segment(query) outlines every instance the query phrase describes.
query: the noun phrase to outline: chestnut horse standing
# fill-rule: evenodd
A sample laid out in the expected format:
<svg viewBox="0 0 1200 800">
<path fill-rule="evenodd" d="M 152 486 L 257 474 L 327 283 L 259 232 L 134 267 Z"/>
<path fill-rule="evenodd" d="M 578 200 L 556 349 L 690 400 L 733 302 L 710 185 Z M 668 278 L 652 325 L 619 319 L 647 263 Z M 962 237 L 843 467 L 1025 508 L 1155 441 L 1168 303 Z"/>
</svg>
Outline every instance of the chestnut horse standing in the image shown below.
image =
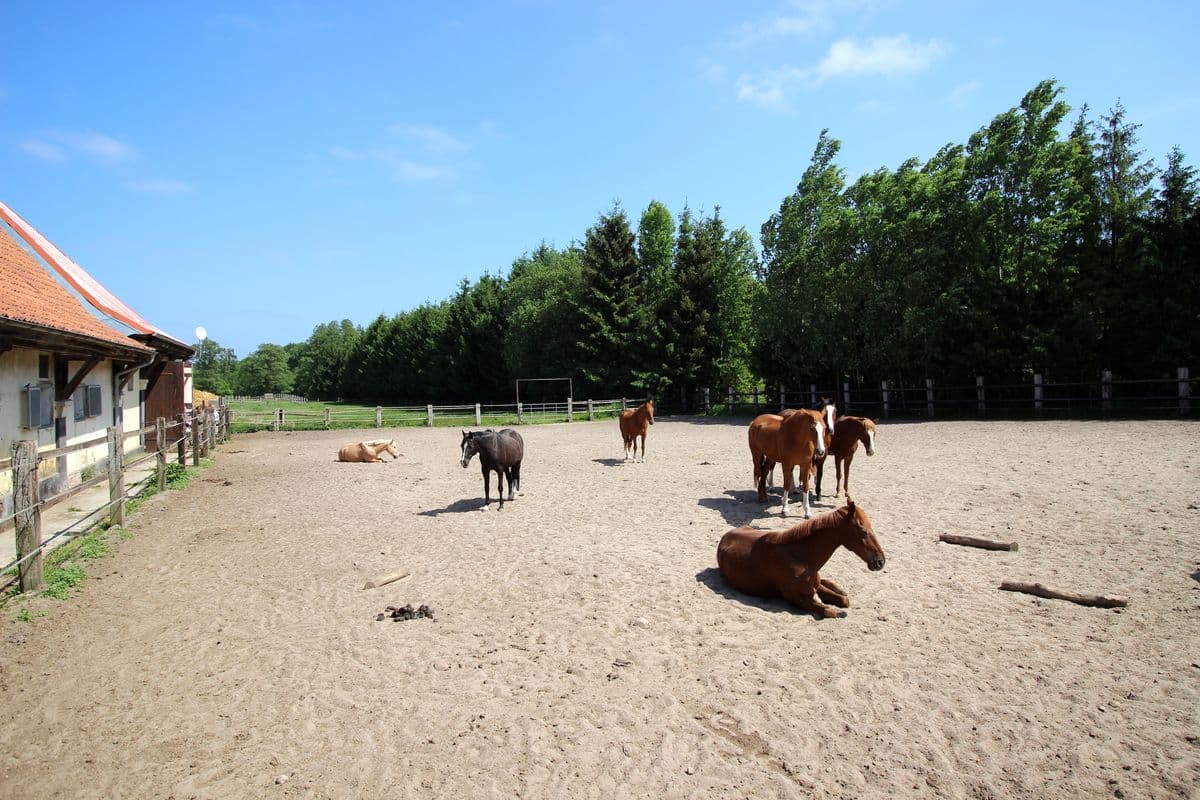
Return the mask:
<svg viewBox="0 0 1200 800">
<path fill-rule="evenodd" d="M 833 401 L 825 397 L 821 397 L 817 407 L 813 410 L 819 410 L 825 426 L 824 442 L 827 451 L 830 446 L 837 418 L 837 408 Z M 816 454 L 813 462 L 817 467 L 817 478 L 815 482 L 815 497 L 819 499 L 821 495 L 820 486 L 820 469 L 824 462 L 826 454 Z M 781 410 L 779 415 L 785 418 L 797 413 L 798 409 L 789 408 Z M 773 469 L 768 476 L 768 486 L 773 486 Z M 795 486 L 795 478 L 792 485 Z"/>
<path fill-rule="evenodd" d="M 783 481 L 782 516 L 787 516 L 789 495 L 793 485 L 792 468 L 800 465 L 801 488 L 804 517 L 809 518 L 809 481 L 813 456 L 825 454 L 824 422 L 819 411 L 799 410 L 786 417 L 773 414 L 762 414 L 750 424 L 748 435 L 759 502 L 767 500 L 766 481 L 777 462 L 783 467 Z"/>
<path fill-rule="evenodd" d="M 848 482 L 850 464 L 860 442 L 864 447 L 868 456 L 874 456 L 875 449 L 876 422 L 866 417 L 846 416 L 838 419 L 838 424 L 828 449 L 835 459 L 835 497 L 841 497 L 844 488 L 846 496 L 850 497 Z M 824 458 L 815 463 L 816 471 L 815 488 L 819 498 Z"/>
<path fill-rule="evenodd" d="M 623 441 L 626 462 L 630 459 L 630 449 L 632 448 L 633 460 L 637 462 L 637 437 L 641 436 L 641 462 L 645 462 L 645 445 L 649 425 L 654 425 L 654 404 L 652 400 L 648 400 L 636 409 L 625 409 L 620 412 L 619 425 Z"/>
<path fill-rule="evenodd" d="M 849 607 L 849 597 L 838 585 L 819 576 L 819 571 L 839 546 L 844 546 L 864 560 L 872 572 L 883 569 L 886 559 L 866 513 L 849 500 L 847 505 L 783 531 L 763 531 L 744 526 L 730 530 L 721 538 L 717 552 L 718 567 L 728 583 L 740 592 L 761 597 L 781 597 L 800 609 L 816 612 L 819 616 L 829 618 L 837 616 L 837 611 L 813 597 L 843 608 Z"/>
</svg>

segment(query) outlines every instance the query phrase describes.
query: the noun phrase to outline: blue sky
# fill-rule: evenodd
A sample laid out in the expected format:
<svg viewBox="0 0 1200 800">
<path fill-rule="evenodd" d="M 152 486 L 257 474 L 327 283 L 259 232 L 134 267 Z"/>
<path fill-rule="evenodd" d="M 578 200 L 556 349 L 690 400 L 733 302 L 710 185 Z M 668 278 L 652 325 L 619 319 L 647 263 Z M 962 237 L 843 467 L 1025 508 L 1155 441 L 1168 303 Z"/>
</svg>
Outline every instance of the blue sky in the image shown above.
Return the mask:
<svg viewBox="0 0 1200 800">
<path fill-rule="evenodd" d="M 844 143 L 838 162 L 849 178 L 914 157 L 925 161 L 947 142 L 960 143 L 1044 78 L 1059 80 L 1073 109 L 1087 103 L 1095 117 L 1120 101 L 1140 129 L 1141 147 L 1158 163 L 1177 144 L 1192 165 L 1200 164 L 1200 63 L 1195 44 L 1200 5 L 1178 2 L 706 2 L 281 3 L 78 3 L 6 0 L 0 8 L 0 198 L 151 322 L 189 343 L 198 324 L 242 358 L 262 343 L 303 342 L 318 323 L 347 318 L 358 324 L 450 297 L 461 279 L 499 272 L 542 241 L 569 245 L 618 200 L 634 222 L 651 199 L 708 212 L 719 205 L 728 224 L 755 233 L 800 179 L 822 127 Z"/>
</svg>

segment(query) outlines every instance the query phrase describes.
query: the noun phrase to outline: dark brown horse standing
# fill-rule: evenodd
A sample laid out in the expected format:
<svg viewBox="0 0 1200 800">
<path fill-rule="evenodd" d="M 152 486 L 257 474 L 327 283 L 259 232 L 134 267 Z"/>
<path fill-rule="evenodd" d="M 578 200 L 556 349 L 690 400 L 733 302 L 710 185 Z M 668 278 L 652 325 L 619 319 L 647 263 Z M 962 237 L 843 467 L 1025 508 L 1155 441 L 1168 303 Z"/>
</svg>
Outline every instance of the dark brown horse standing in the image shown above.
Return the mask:
<svg viewBox="0 0 1200 800">
<path fill-rule="evenodd" d="M 759 502 L 767 500 L 766 482 L 776 463 L 783 465 L 784 480 L 781 515 L 787 517 L 789 496 L 793 485 L 792 468 L 800 466 L 801 488 L 804 517 L 809 518 L 809 482 L 813 457 L 825 453 L 824 423 L 820 412 L 801 409 L 785 417 L 773 414 L 762 414 L 750 424 L 748 435 Z"/>
<path fill-rule="evenodd" d="M 873 572 L 883 569 L 886 558 L 865 512 L 850 501 L 845 506 L 783 531 L 763 531 L 744 526 L 730 530 L 721 538 L 717 552 L 718 567 L 726 580 L 735 589 L 754 596 L 783 598 L 796 607 L 829 618 L 837 616 L 837 611 L 817 600 L 814 594 L 827 603 L 844 608 L 849 607 L 849 599 L 845 591 L 831 581 L 820 577 L 819 571 L 839 547 L 844 546 L 860 557 Z"/>
<path fill-rule="evenodd" d="M 654 405 L 653 400 L 648 400 L 636 409 L 625 409 L 620 412 L 619 425 L 623 441 L 626 462 L 630 459 L 630 449 L 632 448 L 633 460 L 637 462 L 637 437 L 641 436 L 641 462 L 645 462 L 645 446 L 649 425 L 654 425 Z"/>
<path fill-rule="evenodd" d="M 497 487 L 500 510 L 504 503 L 504 478 L 508 479 L 508 500 L 514 500 L 514 492 L 520 487 L 520 470 L 523 457 L 523 439 L 517 431 L 505 428 L 498 432 L 492 430 L 467 432 L 463 430 L 461 445 L 461 464 L 465 469 L 474 455 L 479 454 L 485 490 L 485 510 L 490 503 L 490 472 L 495 471 L 497 475 Z"/>
<path fill-rule="evenodd" d="M 868 456 L 874 456 L 875 449 L 876 422 L 866 417 L 846 416 L 838 418 L 837 427 L 829 444 L 828 453 L 833 455 L 835 463 L 835 497 L 840 497 L 844 491 L 849 499 L 848 479 L 851 463 L 859 444 L 863 445 Z M 820 498 L 824 458 L 814 459 L 815 473 L 815 495 Z"/>
</svg>

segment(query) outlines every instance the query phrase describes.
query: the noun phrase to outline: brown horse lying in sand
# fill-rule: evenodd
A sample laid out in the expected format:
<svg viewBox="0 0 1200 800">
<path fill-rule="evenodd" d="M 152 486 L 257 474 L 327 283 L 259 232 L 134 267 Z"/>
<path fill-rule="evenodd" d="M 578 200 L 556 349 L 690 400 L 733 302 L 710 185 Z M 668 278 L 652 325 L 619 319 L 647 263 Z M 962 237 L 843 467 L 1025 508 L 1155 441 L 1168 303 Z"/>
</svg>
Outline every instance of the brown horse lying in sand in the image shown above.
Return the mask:
<svg viewBox="0 0 1200 800">
<path fill-rule="evenodd" d="M 624 444 L 625 460 L 629 460 L 631 447 L 633 460 L 637 462 L 637 437 L 641 436 L 641 462 L 645 462 L 645 445 L 649 425 L 654 425 L 654 404 L 652 400 L 648 400 L 636 409 L 625 409 L 620 412 L 619 425 Z"/>
<path fill-rule="evenodd" d="M 871 571 L 879 571 L 885 566 L 885 556 L 865 512 L 851 501 L 845 506 L 783 531 L 765 531 L 744 526 L 727 531 L 718 544 L 717 559 L 720 571 L 730 585 L 747 594 L 763 597 L 780 597 L 797 607 L 828 618 L 836 617 L 839 612 L 817 600 L 814 595 L 831 604 L 845 608 L 849 607 L 849 597 L 836 584 L 819 576 L 819 571 L 838 547 L 845 546 L 865 561 Z"/>
<path fill-rule="evenodd" d="M 385 452 L 391 455 L 393 459 L 397 458 L 400 454 L 394 443 L 394 439 L 385 442 L 369 443 L 350 443 L 343 446 L 339 449 L 337 461 L 342 462 L 373 463 L 386 463 L 379 455 Z"/>
</svg>

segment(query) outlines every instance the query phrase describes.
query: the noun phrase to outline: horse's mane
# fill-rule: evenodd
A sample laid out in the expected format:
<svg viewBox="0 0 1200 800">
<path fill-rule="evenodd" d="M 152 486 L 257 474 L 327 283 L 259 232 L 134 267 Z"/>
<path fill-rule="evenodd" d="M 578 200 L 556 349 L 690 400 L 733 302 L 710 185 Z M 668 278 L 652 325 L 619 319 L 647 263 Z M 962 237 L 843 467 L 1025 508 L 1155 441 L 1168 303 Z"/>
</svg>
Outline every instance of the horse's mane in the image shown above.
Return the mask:
<svg viewBox="0 0 1200 800">
<path fill-rule="evenodd" d="M 775 534 L 778 542 L 786 544 L 793 544 L 804 540 L 816 534 L 844 523 L 848 518 L 853 516 L 853 512 L 846 513 L 850 506 L 846 505 L 838 508 L 831 512 L 819 514 L 808 520 L 803 521 L 792 527 Z"/>
</svg>

